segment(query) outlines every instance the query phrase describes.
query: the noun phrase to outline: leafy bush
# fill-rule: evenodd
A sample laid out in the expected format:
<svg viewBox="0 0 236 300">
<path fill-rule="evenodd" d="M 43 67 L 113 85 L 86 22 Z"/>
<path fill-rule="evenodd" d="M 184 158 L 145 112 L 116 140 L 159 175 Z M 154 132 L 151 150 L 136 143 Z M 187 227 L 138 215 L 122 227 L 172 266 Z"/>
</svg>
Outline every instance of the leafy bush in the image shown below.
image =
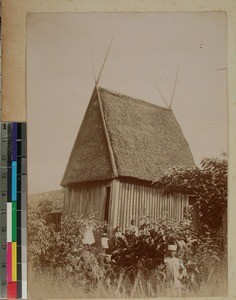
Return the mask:
<svg viewBox="0 0 236 300">
<path fill-rule="evenodd" d="M 112 251 L 111 259 L 103 253 L 102 249 L 95 247 L 88 247 L 83 244 L 83 236 L 86 226 L 91 225 L 98 234 L 105 224 L 96 221 L 95 215 L 89 220 L 83 216 L 73 215 L 64 219 L 61 223 L 60 230 L 56 230 L 55 225 L 47 221 L 45 212 L 51 210 L 49 201 L 39 204 L 37 208 L 30 208 L 28 218 L 28 241 L 29 263 L 38 273 L 49 274 L 69 278 L 72 287 L 79 287 L 88 294 L 92 291 L 102 290 L 104 296 L 108 290 L 110 296 L 115 297 L 140 296 L 144 297 L 147 295 L 153 297 L 165 295 L 165 267 L 163 263 L 168 244 L 177 244 L 177 256 L 181 258 L 187 270 L 188 276 L 183 283 L 186 287 L 186 291 L 195 291 L 196 295 L 201 291 L 201 295 L 216 296 L 213 286 L 219 286 L 225 276 L 222 266 L 225 241 L 225 236 L 222 226 L 222 220 L 227 208 L 227 159 L 223 157 L 218 159 L 206 159 L 202 160 L 201 168 L 173 168 L 171 173 L 166 175 L 156 184 L 164 193 L 179 192 L 194 195 L 196 200 L 194 208 L 187 211 L 185 218 L 178 224 L 166 214 L 158 220 L 152 220 L 148 217 L 141 220 L 140 234 L 137 238 L 132 232 L 127 231 L 123 238 L 118 238 Z M 207 286 L 211 287 L 210 291 L 205 292 Z"/>
<path fill-rule="evenodd" d="M 61 222 L 60 231 L 55 230 L 55 225 L 47 222 L 46 215 L 42 214 L 39 210 L 33 210 L 29 212 L 28 225 L 28 230 L 29 260 L 33 263 L 35 268 L 44 269 L 51 269 L 62 268 L 70 266 L 75 266 L 74 259 L 80 259 L 82 260 L 86 252 L 87 248 L 82 242 L 84 230 L 88 224 L 92 225 L 95 231 L 97 231 L 104 226 L 104 224 L 97 222 L 94 216 L 89 220 L 75 214 L 69 217 L 67 217 Z"/>
<path fill-rule="evenodd" d="M 93 223 L 94 229 L 98 231 L 105 225 L 96 221 L 94 217 L 90 220 L 74 215 L 64 220 L 61 225 L 61 232 L 55 231 L 53 224 L 49 224 L 44 220 L 44 215 L 33 209 L 29 214 L 28 233 L 30 266 L 37 270 L 37 274 L 49 273 L 53 276 L 65 276 L 69 278 L 71 286 L 75 288 L 81 287 L 83 291 L 88 293 L 100 287 L 114 291 L 114 296 L 124 293 L 126 296 L 135 295 L 140 292 L 143 296 L 147 293 L 152 296 L 159 295 L 165 295 L 165 271 L 163 261 L 168 245 L 175 243 L 178 247 L 177 254 L 182 260 L 188 271 L 188 278 L 183 282 L 189 290 L 198 290 L 217 270 L 218 274 L 220 270 L 219 264 L 222 254 L 220 248 L 212 240 L 210 236 L 203 240 L 197 236 L 197 232 L 193 230 L 189 221 L 185 220 L 176 224 L 167 214 L 162 218 L 156 221 L 150 220 L 149 218 L 143 219 L 143 223 L 140 229 L 140 235 L 137 237 L 127 231 L 124 239 L 119 238 L 110 258 L 104 255 L 103 251 L 96 247 L 86 247 L 82 242 L 84 229 L 88 225 L 88 221 Z"/>
<path fill-rule="evenodd" d="M 190 210 L 188 216 L 193 219 L 199 234 L 200 235 L 204 235 L 209 232 L 212 236 L 221 230 L 223 217 L 226 213 L 227 205 L 227 170 L 228 166 L 226 154 L 222 154 L 221 158 L 204 158 L 201 162 L 201 168 L 195 167 L 175 167 L 169 170 L 169 172 L 159 181 L 155 182 L 155 186 L 161 189 L 164 194 L 175 192 L 178 192 L 194 196 L 195 200 L 196 200 L 192 210 Z"/>
<path fill-rule="evenodd" d="M 128 273 L 131 279 L 135 280 L 138 273 L 147 278 L 152 278 L 154 273 L 160 283 L 164 283 L 165 273 L 163 262 L 169 244 L 177 244 L 177 255 L 183 262 L 186 267 L 188 274 L 188 280 L 184 282 L 186 286 L 191 287 L 195 284 L 199 285 L 208 278 L 210 272 L 218 267 L 223 255 L 221 244 L 223 240 L 219 237 L 219 243 L 215 245 L 215 240 L 209 236 L 204 239 L 199 238 L 197 232 L 193 229 L 189 220 L 184 220 L 178 224 L 165 213 L 165 216 L 156 221 L 146 220 L 143 224 L 140 229 L 141 234 L 137 237 L 133 234 L 126 234 L 124 239 L 120 237 L 113 252 L 112 257 L 116 261 L 116 266 L 119 270 Z"/>
<path fill-rule="evenodd" d="M 29 210 L 28 219 L 28 253 L 29 261 L 33 263 L 37 269 L 38 266 L 39 269 L 43 268 L 51 264 L 51 259 L 54 255 L 55 241 L 56 241 L 55 236 L 54 224 L 47 224 L 46 220 L 42 217 L 38 210 Z"/>
</svg>

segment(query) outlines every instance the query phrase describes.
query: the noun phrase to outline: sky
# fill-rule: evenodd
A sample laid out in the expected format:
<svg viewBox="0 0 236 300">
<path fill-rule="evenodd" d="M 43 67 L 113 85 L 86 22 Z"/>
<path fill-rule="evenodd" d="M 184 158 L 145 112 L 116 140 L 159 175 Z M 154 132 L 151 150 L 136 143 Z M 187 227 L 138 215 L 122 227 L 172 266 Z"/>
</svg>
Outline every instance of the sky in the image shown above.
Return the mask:
<svg viewBox="0 0 236 300">
<path fill-rule="evenodd" d="M 195 162 L 198 166 L 203 157 L 219 156 L 223 150 L 227 153 L 227 108 L 226 15 L 221 12 L 212 12 L 208 13 L 32 13 L 27 16 L 27 111 L 28 133 L 28 189 L 30 194 L 58 189 L 83 117 L 94 87 L 94 80 L 92 64 L 92 56 L 97 77 L 99 73 L 108 47 L 113 35 L 111 48 L 99 82 L 100 86 L 158 105 L 165 106 L 153 82 L 157 85 L 165 99 L 169 104 L 174 89 L 172 108 L 193 154 Z M 175 90 L 174 86 L 178 65 L 179 69 Z"/>
</svg>

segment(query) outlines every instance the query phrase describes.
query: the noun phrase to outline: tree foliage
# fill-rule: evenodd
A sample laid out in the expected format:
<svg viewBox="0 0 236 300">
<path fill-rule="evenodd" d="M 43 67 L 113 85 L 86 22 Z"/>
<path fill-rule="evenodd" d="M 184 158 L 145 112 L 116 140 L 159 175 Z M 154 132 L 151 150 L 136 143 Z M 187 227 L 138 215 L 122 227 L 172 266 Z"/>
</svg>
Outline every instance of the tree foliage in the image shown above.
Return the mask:
<svg viewBox="0 0 236 300">
<path fill-rule="evenodd" d="M 169 170 L 169 172 L 160 180 L 154 183 L 165 194 L 177 192 L 188 194 L 194 197 L 195 202 L 192 208 L 188 213 L 188 217 L 194 219 L 200 234 L 213 233 L 211 234 L 218 232 L 222 226 L 222 216 L 226 213 L 227 205 L 227 158 L 224 153 L 220 158 L 204 158 L 201 162 L 201 167 L 188 167 L 184 168 L 180 167 L 175 167 Z"/>
<path fill-rule="evenodd" d="M 167 246 L 174 243 L 177 247 L 177 255 L 183 262 L 186 267 L 188 276 L 185 282 L 186 286 L 190 287 L 194 285 L 198 286 L 207 279 L 211 270 L 215 270 L 219 267 L 222 256 L 222 239 L 217 243 L 209 236 L 203 237 L 199 237 L 198 233 L 194 230 L 190 222 L 186 219 L 178 223 L 171 218 L 166 213 L 163 217 L 157 220 L 151 220 L 147 218 L 140 228 L 140 234 L 138 237 L 133 234 L 125 234 L 123 238 L 118 238 L 115 248 L 113 249 L 112 258 L 116 263 L 117 269 L 127 272 L 131 278 L 135 278 L 138 273 L 147 278 L 152 277 L 154 272 L 156 277 L 160 282 L 164 282 L 165 272 L 163 262 L 167 252 Z"/>
<path fill-rule="evenodd" d="M 212 272 L 217 273 L 220 268 L 222 254 L 220 243 L 215 243 L 209 235 L 200 239 L 197 233 L 192 227 L 191 222 L 185 219 L 178 224 L 165 213 L 163 217 L 157 220 L 153 220 L 149 217 L 143 218 L 139 236 L 135 236 L 132 232 L 127 231 L 123 238 L 117 238 L 115 246 L 111 251 L 111 257 L 107 257 L 101 249 L 94 246 L 89 247 L 83 244 L 83 235 L 84 229 L 88 226 L 88 222 L 92 222 L 93 228 L 98 231 L 104 228 L 104 224 L 98 222 L 94 217 L 90 220 L 77 215 L 73 215 L 63 220 L 60 227 L 60 231 L 55 230 L 54 225 L 47 222 L 40 210 L 37 211 L 33 210 L 29 212 L 28 227 L 28 240 L 29 264 L 39 272 L 52 272 L 56 274 L 62 273 L 70 278 L 73 286 L 81 285 L 83 289 L 96 287 L 101 283 L 105 285 L 110 284 L 118 289 L 120 280 L 123 277 L 127 289 L 131 294 L 134 287 L 138 280 L 143 280 L 154 287 L 157 286 L 165 295 L 165 268 L 163 261 L 169 244 L 173 244 L 177 245 L 177 255 L 183 262 L 186 267 L 188 276 L 183 283 L 188 290 L 198 289 L 202 283 L 206 282 Z"/>
<path fill-rule="evenodd" d="M 88 247 L 83 244 L 83 235 L 88 222 L 93 222 L 93 228 L 98 231 L 104 228 L 104 224 L 98 222 L 94 216 L 91 220 L 75 215 L 65 218 L 60 225 L 60 231 L 56 230 L 54 224 L 46 222 L 45 213 L 46 202 L 35 209 L 30 209 L 28 220 L 28 241 L 29 261 L 37 270 L 50 271 L 58 270 L 74 279 L 75 286 L 82 283 L 84 287 L 92 288 L 102 281 L 105 285 L 117 283 L 117 289 L 120 288 L 120 278 L 127 278 L 133 284 L 131 291 L 137 282 L 137 278 L 142 278 L 153 286 L 165 286 L 165 272 L 163 261 L 169 244 L 177 244 L 177 256 L 181 258 L 187 270 L 188 277 L 184 283 L 187 288 L 197 290 L 205 282 L 209 282 L 211 274 L 219 274 L 223 255 L 223 242 L 221 229 L 222 225 L 222 218 L 227 208 L 227 159 L 225 155 L 219 158 L 206 158 L 202 160 L 200 168 L 196 167 L 181 168 L 175 167 L 159 181 L 154 183 L 163 193 L 183 193 L 195 197 L 195 203 L 186 214 L 186 218 L 178 224 L 166 214 L 158 220 L 153 220 L 147 217 L 142 220 L 142 226 L 138 229 L 140 233 L 138 237 L 127 231 L 123 238 L 117 238 L 115 246 L 111 251 L 111 260 L 106 257 L 101 249 L 94 247 Z M 196 227 L 191 226 L 197 223 Z"/>
<path fill-rule="evenodd" d="M 37 267 L 41 269 L 53 269 L 68 266 L 72 266 L 71 262 L 74 258 L 82 255 L 83 251 L 87 249 L 83 242 L 82 242 L 85 229 L 87 225 L 92 225 L 95 231 L 97 231 L 105 225 L 97 221 L 94 216 L 89 220 L 75 214 L 69 217 L 67 217 L 60 223 L 60 231 L 56 230 L 55 225 L 47 222 L 46 215 L 42 214 L 40 210 L 33 210 L 29 212 L 28 225 L 28 244 L 30 261 Z"/>
</svg>

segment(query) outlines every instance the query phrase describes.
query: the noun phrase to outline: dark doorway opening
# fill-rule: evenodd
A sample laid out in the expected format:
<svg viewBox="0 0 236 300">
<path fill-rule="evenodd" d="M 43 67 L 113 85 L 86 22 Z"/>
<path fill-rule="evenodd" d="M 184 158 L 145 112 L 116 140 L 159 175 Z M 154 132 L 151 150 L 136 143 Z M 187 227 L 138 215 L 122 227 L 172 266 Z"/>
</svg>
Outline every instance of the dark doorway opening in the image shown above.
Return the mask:
<svg viewBox="0 0 236 300">
<path fill-rule="evenodd" d="M 110 188 L 111 190 L 110 186 L 107 186 L 106 189 L 106 196 L 105 205 L 105 209 L 104 220 L 108 223 L 109 212 L 110 198 Z"/>
</svg>

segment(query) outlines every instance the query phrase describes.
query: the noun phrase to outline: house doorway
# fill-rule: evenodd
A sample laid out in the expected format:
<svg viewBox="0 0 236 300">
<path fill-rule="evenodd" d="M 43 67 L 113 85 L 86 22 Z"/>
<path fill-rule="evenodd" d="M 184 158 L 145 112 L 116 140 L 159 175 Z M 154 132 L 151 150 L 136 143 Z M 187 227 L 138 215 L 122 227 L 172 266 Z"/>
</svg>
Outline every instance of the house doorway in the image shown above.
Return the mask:
<svg viewBox="0 0 236 300">
<path fill-rule="evenodd" d="M 110 192 L 111 188 L 112 187 L 108 186 L 106 188 L 106 194 L 105 205 L 104 220 L 105 221 L 108 223 L 109 215 L 110 199 Z"/>
</svg>

